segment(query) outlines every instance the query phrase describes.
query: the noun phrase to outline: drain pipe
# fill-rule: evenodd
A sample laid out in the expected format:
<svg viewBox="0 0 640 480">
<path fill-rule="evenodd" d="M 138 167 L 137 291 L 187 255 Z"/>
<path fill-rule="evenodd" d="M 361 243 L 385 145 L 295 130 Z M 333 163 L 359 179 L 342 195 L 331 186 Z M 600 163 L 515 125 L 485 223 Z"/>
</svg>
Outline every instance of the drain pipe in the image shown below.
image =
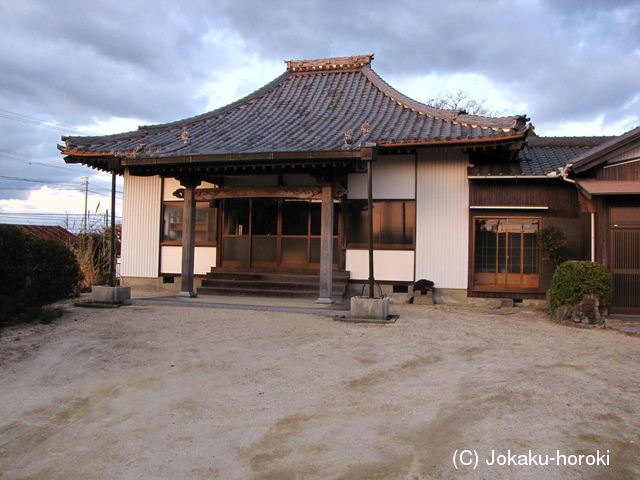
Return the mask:
<svg viewBox="0 0 640 480">
<path fill-rule="evenodd" d="M 596 262 L 596 239 L 595 216 L 595 212 L 590 212 L 590 252 L 591 262 Z M 574 184 L 576 183 L 574 180 L 568 177 L 569 173 L 569 169 L 572 167 L 573 163 L 568 163 L 563 167 L 558 169 L 560 175 L 564 181 Z M 553 172 L 547 176 L 549 177 L 558 176 L 557 172 Z"/>
<path fill-rule="evenodd" d="M 595 217 L 595 212 L 591 212 L 590 214 L 591 224 L 591 261 L 595 263 L 596 261 L 596 244 L 595 240 L 596 240 Z"/>
</svg>

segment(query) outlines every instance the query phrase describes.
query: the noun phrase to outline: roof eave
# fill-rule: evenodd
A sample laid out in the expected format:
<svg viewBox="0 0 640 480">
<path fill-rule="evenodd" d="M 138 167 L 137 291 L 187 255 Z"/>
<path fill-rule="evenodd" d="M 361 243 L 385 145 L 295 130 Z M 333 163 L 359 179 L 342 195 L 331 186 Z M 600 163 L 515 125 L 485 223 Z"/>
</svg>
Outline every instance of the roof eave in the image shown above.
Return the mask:
<svg viewBox="0 0 640 480">
<path fill-rule="evenodd" d="M 430 141 L 404 142 L 386 143 L 379 144 L 382 148 L 387 147 L 391 148 L 398 147 L 440 147 L 444 146 L 463 147 L 471 148 L 475 146 L 480 146 L 484 147 L 491 146 L 501 146 L 524 140 L 527 136 L 528 130 L 521 133 L 505 135 L 506 136 L 477 139 L 453 139 Z"/>
<path fill-rule="evenodd" d="M 605 161 L 604 156 L 629 144 L 630 143 L 640 139 L 640 127 L 636 127 L 636 128 L 597 147 L 574 160 L 571 169 L 573 173 L 581 173 L 591 169 L 600 165 Z"/>
<path fill-rule="evenodd" d="M 155 165 L 167 165 L 174 164 L 183 166 L 193 164 L 221 164 L 234 163 L 273 162 L 297 160 L 309 161 L 320 160 L 352 160 L 361 158 L 361 150 L 336 150 L 287 151 L 235 153 L 212 154 L 183 155 L 167 157 L 160 156 L 156 157 L 122 157 L 122 166 Z"/>
<path fill-rule="evenodd" d="M 64 159 L 67 164 L 82 164 L 105 171 L 115 171 L 120 172 L 122 168 L 130 167 L 134 168 L 141 167 L 176 167 L 185 168 L 206 166 L 237 167 L 273 165 L 271 166 L 297 164 L 310 166 L 323 163 L 350 162 L 368 158 L 366 152 L 372 148 L 370 146 L 351 150 L 320 150 L 298 151 L 233 153 L 217 154 L 182 155 L 178 156 L 136 157 L 121 156 L 117 154 L 105 154 L 68 152 Z"/>
</svg>

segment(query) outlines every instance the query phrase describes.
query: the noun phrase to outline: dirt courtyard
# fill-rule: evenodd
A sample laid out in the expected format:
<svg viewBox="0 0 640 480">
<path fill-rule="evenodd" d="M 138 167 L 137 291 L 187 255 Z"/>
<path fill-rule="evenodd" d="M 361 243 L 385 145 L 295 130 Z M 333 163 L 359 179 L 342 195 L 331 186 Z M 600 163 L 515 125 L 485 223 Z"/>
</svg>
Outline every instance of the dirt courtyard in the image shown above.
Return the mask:
<svg viewBox="0 0 640 480">
<path fill-rule="evenodd" d="M 496 310 L 448 306 L 391 305 L 400 320 L 388 325 L 343 323 L 318 315 L 203 308 L 134 305 L 115 309 L 90 309 L 67 306 L 65 315 L 50 325 L 31 325 L 7 328 L 0 333 L 0 479 L 410 479 L 640 479 L 640 338 L 608 330 L 584 330 L 555 325 L 541 312 L 512 308 Z"/>
</svg>

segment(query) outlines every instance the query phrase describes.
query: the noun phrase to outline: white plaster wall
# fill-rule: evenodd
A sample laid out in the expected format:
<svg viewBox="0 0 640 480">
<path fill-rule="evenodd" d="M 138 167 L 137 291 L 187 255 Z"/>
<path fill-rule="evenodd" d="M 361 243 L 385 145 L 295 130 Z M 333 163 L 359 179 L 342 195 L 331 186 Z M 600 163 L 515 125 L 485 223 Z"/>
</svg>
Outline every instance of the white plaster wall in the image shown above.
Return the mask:
<svg viewBox="0 0 640 480">
<path fill-rule="evenodd" d="M 415 280 L 423 278 L 434 281 L 436 288 L 466 289 L 468 281 L 469 229 L 469 190 L 467 174 L 468 156 L 459 150 L 434 149 L 419 152 L 417 165 L 416 220 L 416 263 Z"/>
<path fill-rule="evenodd" d="M 181 274 L 182 256 L 182 246 L 161 246 L 161 259 L 160 270 L 161 274 Z M 195 246 L 194 273 L 197 275 L 203 275 L 209 272 L 211 268 L 216 266 L 216 247 Z"/>
<path fill-rule="evenodd" d="M 404 281 L 413 282 L 414 278 L 413 274 L 414 268 L 414 252 L 402 250 L 374 250 L 374 276 L 376 281 Z M 346 270 L 350 272 L 350 278 L 356 280 L 367 280 L 369 277 L 369 254 L 368 250 L 347 250 L 345 259 L 346 263 Z"/>
<path fill-rule="evenodd" d="M 120 274 L 126 277 L 157 277 L 159 270 L 159 260 L 160 228 L 162 179 L 158 176 L 144 177 L 130 176 L 127 169 L 124 175 L 124 193 L 122 219 L 122 250 Z"/>
<path fill-rule="evenodd" d="M 398 156 L 379 157 L 378 161 L 373 163 L 372 190 L 374 199 L 415 199 L 416 165 L 415 156 L 411 155 Z M 348 199 L 365 199 L 368 197 L 367 186 L 367 173 L 360 174 L 348 174 Z"/>
</svg>

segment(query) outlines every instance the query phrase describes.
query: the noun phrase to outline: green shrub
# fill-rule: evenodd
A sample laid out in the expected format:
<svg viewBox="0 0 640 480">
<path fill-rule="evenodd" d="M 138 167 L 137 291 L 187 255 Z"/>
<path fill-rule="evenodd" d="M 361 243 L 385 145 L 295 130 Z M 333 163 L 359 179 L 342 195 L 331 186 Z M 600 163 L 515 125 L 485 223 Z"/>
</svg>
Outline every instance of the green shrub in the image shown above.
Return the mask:
<svg viewBox="0 0 640 480">
<path fill-rule="evenodd" d="M 41 239 L 33 235 L 28 235 L 28 241 L 29 259 L 28 268 L 29 282 L 27 294 L 31 301 L 39 305 L 44 305 L 59 299 L 69 297 L 77 292 L 80 279 L 81 281 L 80 271 L 75 253 L 66 245 L 57 241 Z"/>
<path fill-rule="evenodd" d="M 6 320 L 12 317 L 19 312 L 20 308 L 22 294 L 27 283 L 27 259 L 28 255 L 24 235 L 24 231 L 18 227 L 6 225 L 0 225 L 0 277 L 4 280 L 0 282 L 0 320 Z"/>
<path fill-rule="evenodd" d="M 567 251 L 566 247 L 567 239 L 566 233 L 561 229 L 555 226 L 550 226 L 542 229 L 538 232 L 538 240 L 542 256 L 551 263 L 554 270 L 567 259 Z"/>
<path fill-rule="evenodd" d="M 18 318 L 20 314 L 31 309 L 39 310 L 41 306 L 76 293 L 81 276 L 75 253 L 64 244 L 53 240 L 42 239 L 16 226 L 4 225 L 0 227 L 0 276 L 6 280 L 0 283 L 0 321 L 11 321 Z"/>
<path fill-rule="evenodd" d="M 586 261 L 566 261 L 559 266 L 553 276 L 550 288 L 550 298 L 551 308 L 554 309 L 562 305 L 575 305 L 579 303 L 585 294 L 591 294 L 596 295 L 599 299 L 601 307 L 605 307 L 609 305 L 611 299 L 612 285 L 612 281 L 610 272 L 600 264 Z"/>
</svg>

